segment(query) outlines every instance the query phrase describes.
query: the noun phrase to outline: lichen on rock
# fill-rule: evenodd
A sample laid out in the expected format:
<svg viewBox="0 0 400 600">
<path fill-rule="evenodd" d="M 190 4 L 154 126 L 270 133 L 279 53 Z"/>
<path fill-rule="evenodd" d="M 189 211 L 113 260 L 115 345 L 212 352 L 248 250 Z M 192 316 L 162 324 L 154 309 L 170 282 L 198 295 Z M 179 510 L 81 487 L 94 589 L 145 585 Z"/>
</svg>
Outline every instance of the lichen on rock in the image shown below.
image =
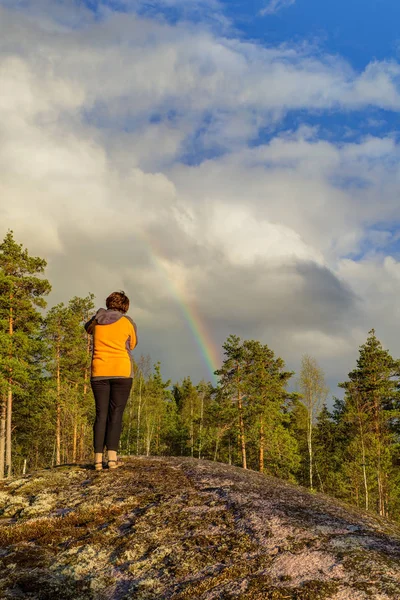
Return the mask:
<svg viewBox="0 0 400 600">
<path fill-rule="evenodd" d="M 49 469 L 25 478 L 0 484 L 0 597 L 4 599 L 22 597 L 44 600 L 105 600 L 142 599 L 207 600 L 237 598 L 245 600 L 392 600 L 400 598 L 400 533 L 397 526 L 318 494 L 311 495 L 304 489 L 264 475 L 217 463 L 184 458 L 126 458 L 123 468 L 99 473 L 81 466 Z"/>
</svg>

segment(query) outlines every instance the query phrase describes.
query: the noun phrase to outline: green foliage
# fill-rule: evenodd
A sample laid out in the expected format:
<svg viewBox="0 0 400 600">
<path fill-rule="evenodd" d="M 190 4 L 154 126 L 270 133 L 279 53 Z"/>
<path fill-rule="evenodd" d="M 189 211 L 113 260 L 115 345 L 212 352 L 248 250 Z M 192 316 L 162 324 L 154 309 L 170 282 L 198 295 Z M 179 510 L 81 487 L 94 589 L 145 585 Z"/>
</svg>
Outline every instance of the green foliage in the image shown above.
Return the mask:
<svg viewBox="0 0 400 600">
<path fill-rule="evenodd" d="M 43 273 L 46 266 L 46 261 L 37 257 L 31 257 L 26 249 L 14 240 L 13 233 L 9 230 L 0 246 L 0 392 L 4 393 L 11 384 L 13 391 L 18 391 L 23 394 L 30 376 L 35 360 L 41 349 L 37 335 L 41 320 L 41 314 L 36 308 L 44 308 L 46 304 L 43 297 L 50 292 L 51 287 L 48 281 L 37 276 Z"/>
<path fill-rule="evenodd" d="M 345 389 L 345 408 L 344 415 L 351 433 L 348 449 L 348 466 L 351 470 L 354 485 L 358 485 L 357 495 L 362 495 L 366 508 L 374 507 L 381 515 L 387 515 L 393 496 L 391 482 L 395 465 L 397 442 L 396 426 L 398 418 L 400 361 L 393 359 L 387 350 L 383 349 L 381 344 L 375 335 L 375 331 L 371 330 L 365 344 L 361 346 L 356 368 L 348 374 L 349 380 L 339 385 Z"/>
<path fill-rule="evenodd" d="M 199 458 L 203 456 L 210 455 L 209 448 L 209 428 L 208 417 L 211 403 L 212 385 L 202 381 L 196 387 L 192 382 L 190 377 L 185 377 L 181 383 L 174 384 L 172 392 L 176 405 L 178 416 L 179 454 L 195 456 Z"/>
<path fill-rule="evenodd" d="M 242 464 L 245 468 L 248 463 L 253 469 L 266 470 L 273 475 L 293 478 L 300 462 L 297 443 L 290 430 L 291 419 L 290 414 L 293 407 L 294 396 L 286 391 L 286 387 L 293 373 L 285 370 L 285 363 L 280 357 L 276 358 L 272 350 L 258 341 L 250 340 L 241 341 L 237 336 L 231 335 L 224 344 L 225 360 L 217 374 L 220 378 L 220 399 L 222 419 L 230 433 L 236 430 L 240 440 Z M 229 444 L 233 439 L 228 435 Z"/>
<path fill-rule="evenodd" d="M 151 370 L 149 357 L 141 357 L 139 363 L 135 365 L 135 376 L 132 390 L 124 417 L 124 424 L 121 440 L 121 449 L 129 453 L 150 455 L 161 455 L 170 453 L 176 436 L 177 420 L 176 402 L 169 388 L 171 381 L 164 381 L 161 374 L 160 363 L 156 363 Z"/>
<path fill-rule="evenodd" d="M 91 350 L 90 339 L 84 330 L 83 325 L 90 317 L 94 311 L 93 295 L 89 294 L 86 298 L 73 297 L 66 307 L 63 302 L 51 308 L 48 312 L 42 326 L 42 338 L 46 346 L 46 354 L 44 358 L 45 371 L 50 375 L 49 379 L 48 394 L 54 406 L 55 414 L 55 447 L 56 463 L 81 460 L 87 456 L 88 452 L 89 433 L 93 416 L 93 403 L 89 387 Z"/>
<path fill-rule="evenodd" d="M 151 364 L 150 357 L 140 357 L 134 365 L 135 375 L 131 394 L 124 415 L 120 451 L 127 454 L 146 455 L 185 455 L 243 466 L 306 485 L 385 516 L 397 517 L 400 507 L 400 426 L 400 362 L 384 349 L 372 330 L 361 347 L 356 367 L 349 373 L 347 382 L 339 384 L 344 390 L 344 399 L 335 399 L 331 412 L 325 405 L 326 389 L 323 374 L 315 359 L 305 355 L 300 374 L 300 395 L 287 392 L 294 373 L 286 369 L 284 360 L 265 344 L 255 340 L 243 340 L 231 334 L 223 345 L 224 361 L 216 374 L 220 382 L 215 387 L 204 381 L 197 384 L 186 376 L 173 385 L 162 376 L 160 363 Z M 14 472 L 36 469 L 54 464 L 91 460 L 94 404 L 90 387 L 91 340 L 82 327 L 95 311 L 92 293 L 85 298 L 74 297 L 66 304 L 60 303 L 43 314 L 50 285 L 44 276 L 46 260 L 30 255 L 9 231 L 0 245 L 0 478 L 3 472 L 5 455 L 10 464 L 10 444 L 6 445 L 6 431 L 12 440 Z"/>
<path fill-rule="evenodd" d="M 315 432 L 316 463 L 318 468 L 321 491 L 333 494 L 369 510 L 373 510 L 384 516 L 395 517 L 399 507 L 399 503 L 397 467 L 399 460 L 398 418 L 400 362 L 392 358 L 388 351 L 383 348 L 372 329 L 365 344 L 361 345 L 356 368 L 348 374 L 348 381 L 338 385 L 346 391 L 343 401 L 336 399 L 332 415 L 324 408 L 319 418 Z"/>
<path fill-rule="evenodd" d="M 13 409 L 15 403 L 30 402 L 31 383 L 36 377 L 42 349 L 38 334 L 42 316 L 38 309 L 46 306 L 44 298 L 50 291 L 51 287 L 47 280 L 37 276 L 43 274 L 46 264 L 46 260 L 36 257 L 31 257 L 21 244 L 15 242 L 13 233 L 9 230 L 0 246 L 0 444 L 0 479 L 6 471 L 9 476 L 12 470 L 12 448 L 18 451 L 19 445 L 18 440 L 11 435 L 14 428 Z"/>
</svg>

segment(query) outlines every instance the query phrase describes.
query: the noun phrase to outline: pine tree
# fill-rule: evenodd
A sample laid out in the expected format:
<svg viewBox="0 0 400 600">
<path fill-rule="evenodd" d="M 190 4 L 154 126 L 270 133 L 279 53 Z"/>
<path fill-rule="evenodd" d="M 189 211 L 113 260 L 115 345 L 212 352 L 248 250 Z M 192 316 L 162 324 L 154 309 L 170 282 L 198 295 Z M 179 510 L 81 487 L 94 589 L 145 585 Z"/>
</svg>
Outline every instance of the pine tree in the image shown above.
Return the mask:
<svg viewBox="0 0 400 600">
<path fill-rule="evenodd" d="M 68 461 L 76 462 L 78 454 L 82 457 L 85 452 L 85 440 L 88 429 L 87 421 L 93 417 L 93 402 L 89 392 L 90 340 L 83 328 L 83 324 L 90 316 L 93 311 L 93 295 L 83 298 L 73 297 L 67 306 L 61 303 L 50 309 L 47 314 L 43 324 L 42 335 L 47 345 L 48 351 L 46 363 L 46 370 L 52 375 L 52 386 L 56 412 L 55 427 L 55 465 Z"/>
<path fill-rule="evenodd" d="M 196 386 L 198 397 L 200 403 L 198 421 L 198 441 L 197 448 L 198 458 L 201 459 L 203 450 L 206 445 L 205 442 L 207 438 L 206 435 L 206 420 L 209 406 L 211 401 L 211 397 L 213 392 L 213 386 L 209 383 L 203 380 Z"/>
<path fill-rule="evenodd" d="M 44 273 L 46 261 L 38 257 L 31 257 L 26 249 L 14 240 L 13 232 L 9 230 L 0 246 L 0 341 L 1 345 L 0 378 L 1 409 L 0 414 L 0 478 L 12 475 L 12 442 L 13 398 L 15 394 L 23 395 L 29 382 L 33 358 L 38 351 L 37 333 L 41 320 L 41 315 L 37 308 L 44 308 L 46 304 L 44 298 L 50 291 L 51 287 L 48 281 L 37 276 Z"/>
<path fill-rule="evenodd" d="M 245 374 L 244 372 L 245 366 L 243 344 L 238 336 L 230 335 L 223 346 L 225 358 L 221 369 L 214 373 L 220 378 L 219 385 L 221 392 L 228 403 L 230 402 L 236 406 L 239 430 L 239 441 L 240 445 L 242 468 L 247 469 L 246 441 L 245 422 L 245 410 L 244 399 L 246 398 L 245 383 Z"/>
<path fill-rule="evenodd" d="M 369 508 L 373 500 L 378 513 L 383 516 L 388 516 L 393 488 L 394 453 L 396 449 L 395 425 L 398 418 L 400 361 L 392 358 L 388 351 L 384 349 L 375 335 L 375 331 L 371 330 L 365 344 L 361 346 L 356 368 L 348 374 L 349 380 L 338 385 L 345 389 L 346 417 L 353 427 L 353 445 L 361 469 L 364 486 L 365 505 Z"/>
<path fill-rule="evenodd" d="M 288 423 L 285 412 L 285 405 L 290 395 L 285 388 L 288 381 L 294 373 L 284 371 L 284 361 L 280 358 L 275 358 L 274 352 L 267 346 L 253 340 L 246 340 L 243 345 L 245 367 L 244 371 L 246 399 L 249 414 L 255 421 L 255 425 L 258 432 L 258 467 L 260 471 L 264 472 L 264 464 L 265 450 L 269 445 L 269 464 L 282 462 L 274 454 L 271 442 L 277 429 L 281 427 L 286 431 L 280 433 L 286 436 L 287 430 L 283 424 Z"/>
<path fill-rule="evenodd" d="M 289 415 L 289 425 L 288 427 L 292 437 L 296 440 L 299 459 L 298 467 L 295 473 L 296 481 L 302 485 L 307 485 L 309 476 L 308 454 L 307 439 L 308 415 L 307 411 L 304 405 L 297 396 L 292 399 L 292 406 Z"/>
<path fill-rule="evenodd" d="M 165 450 L 164 438 L 175 425 L 176 412 L 173 398 L 168 388 L 170 385 L 170 380 L 164 381 L 161 374 L 161 367 L 159 362 L 154 365 L 154 370 L 146 383 L 144 392 L 145 396 L 145 400 L 143 410 L 145 454 L 148 456 L 152 453 L 157 455 L 161 453 Z"/>
<path fill-rule="evenodd" d="M 61 420 L 63 385 L 64 381 L 68 377 L 64 377 L 65 355 L 70 341 L 68 325 L 71 319 L 71 315 L 63 303 L 61 303 L 50 309 L 46 316 L 43 328 L 43 335 L 48 345 L 49 354 L 46 363 L 46 369 L 52 376 L 52 381 L 55 387 L 54 391 L 56 412 L 55 435 L 55 465 L 61 465 Z"/>
<path fill-rule="evenodd" d="M 87 422 L 93 420 L 94 416 L 94 404 L 92 396 L 90 392 L 90 376 L 92 336 L 88 335 L 84 329 L 84 324 L 94 315 L 94 294 L 90 294 L 84 298 L 74 297 L 69 301 L 68 307 L 73 315 L 70 334 L 73 341 L 73 356 L 70 357 L 70 364 L 73 370 L 71 379 L 74 383 L 76 403 L 72 414 L 73 418 L 72 454 L 71 459 L 73 463 L 83 458 L 87 444 L 87 434 L 91 427 Z"/>
<path fill-rule="evenodd" d="M 342 469 L 343 465 L 346 460 L 346 451 L 348 442 L 350 435 L 349 427 L 344 416 L 345 412 L 345 408 L 342 400 L 334 397 L 334 405 L 332 414 L 328 409 L 325 403 L 316 420 L 313 437 L 314 461 L 319 490 L 324 493 L 336 495 L 342 498 L 348 498 L 347 485 L 343 478 Z"/>
<path fill-rule="evenodd" d="M 239 424 L 238 420 L 236 403 L 226 394 L 224 389 L 218 386 L 214 388 L 210 384 L 210 395 L 208 399 L 205 417 L 205 427 L 206 433 L 203 445 L 203 456 L 208 458 L 214 461 L 225 462 L 229 464 L 242 464 L 242 448 L 238 440 L 240 440 Z"/>
<path fill-rule="evenodd" d="M 14 474 L 23 472 L 25 464 L 27 472 L 51 466 L 54 447 L 54 422 L 55 418 L 54 401 L 52 396 L 49 377 L 44 377 L 41 368 L 31 373 L 25 396 L 21 398 L 17 395 L 18 400 L 14 404 L 13 418 L 15 434 L 13 458 L 13 466 Z"/>
<path fill-rule="evenodd" d="M 121 437 L 125 446 L 127 454 L 131 454 L 133 450 L 137 456 L 142 453 L 144 432 L 143 429 L 143 411 L 147 400 L 146 393 L 146 386 L 151 374 L 152 369 L 150 355 L 144 356 L 142 354 L 137 362 L 134 361 L 134 378 L 131 392 L 124 415 L 124 425 Z"/>
<path fill-rule="evenodd" d="M 190 377 L 185 377 L 181 384 L 175 384 L 173 390 L 173 394 L 179 408 L 180 422 L 180 426 L 182 430 L 182 435 L 186 438 L 185 445 L 189 451 L 189 454 L 193 457 L 195 453 L 195 445 L 198 445 L 198 424 L 200 417 L 201 400 L 197 390 L 192 382 Z M 185 448 L 182 448 L 182 454 L 186 454 Z"/>
<path fill-rule="evenodd" d="M 285 371 L 284 360 L 275 357 L 273 351 L 258 341 L 248 340 L 243 342 L 236 336 L 230 336 L 224 345 L 225 359 L 220 370 L 216 372 L 220 379 L 217 396 L 220 405 L 219 414 L 224 416 L 224 422 L 228 424 L 233 411 L 236 415 L 237 430 L 242 468 L 250 466 L 263 471 L 266 463 L 271 474 L 293 478 L 299 464 L 299 457 L 297 443 L 290 430 L 290 412 L 294 397 L 286 391 L 285 387 L 293 373 Z M 236 428 L 230 424 L 228 432 L 224 431 L 229 445 L 229 460 L 231 460 L 231 440 Z"/>
</svg>

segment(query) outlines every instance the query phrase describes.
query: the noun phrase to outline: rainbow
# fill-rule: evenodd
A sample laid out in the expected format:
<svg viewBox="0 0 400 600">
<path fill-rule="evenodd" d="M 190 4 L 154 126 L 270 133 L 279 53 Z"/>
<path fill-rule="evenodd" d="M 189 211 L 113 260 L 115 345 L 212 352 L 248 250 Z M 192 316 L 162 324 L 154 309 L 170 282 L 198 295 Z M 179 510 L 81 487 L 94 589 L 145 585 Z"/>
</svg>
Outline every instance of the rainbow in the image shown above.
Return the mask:
<svg viewBox="0 0 400 600">
<path fill-rule="evenodd" d="M 165 280 L 172 295 L 176 300 L 178 305 L 193 336 L 198 347 L 203 360 L 208 370 L 213 384 L 217 384 L 217 378 L 213 372 L 220 368 L 221 362 L 218 349 L 215 344 L 212 337 L 205 324 L 193 300 L 191 300 L 184 286 L 171 277 L 165 264 L 161 253 L 149 236 L 143 232 L 138 235 L 144 243 L 154 266 Z"/>
</svg>

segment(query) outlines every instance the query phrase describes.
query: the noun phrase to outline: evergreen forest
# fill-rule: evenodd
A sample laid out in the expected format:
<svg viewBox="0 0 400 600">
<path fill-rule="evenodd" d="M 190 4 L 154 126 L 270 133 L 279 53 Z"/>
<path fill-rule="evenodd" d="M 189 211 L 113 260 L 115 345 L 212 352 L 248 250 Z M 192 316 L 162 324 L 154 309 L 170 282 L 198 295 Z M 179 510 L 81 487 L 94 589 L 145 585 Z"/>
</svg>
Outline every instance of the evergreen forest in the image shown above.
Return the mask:
<svg viewBox="0 0 400 600">
<path fill-rule="evenodd" d="M 400 360 L 393 358 L 371 330 L 360 348 L 357 363 L 351 366 L 346 381 L 338 383 L 344 392 L 343 399 L 334 398 L 331 410 L 327 408 L 328 391 L 324 374 L 316 359 L 305 352 L 298 373 L 287 370 L 284 359 L 276 355 L 269 346 L 256 340 L 243 340 L 231 334 L 223 346 L 224 358 L 217 375 L 217 386 L 205 381 L 195 383 L 185 376 L 178 382 L 163 379 L 159 363 L 146 356 L 136 356 L 134 383 L 125 413 L 120 449 L 122 455 L 161 455 L 188 456 L 231 464 L 281 478 L 332 496 L 385 517 L 400 520 L 400 424 L 399 420 Z M 92 461 L 92 426 L 94 419 L 94 403 L 90 386 L 91 339 L 82 326 L 95 313 L 94 296 L 76 297 L 49 308 L 45 300 L 52 288 L 46 277 L 46 260 L 29 254 L 9 230 L 0 246 L 0 480 L 46 467 Z"/>
</svg>

